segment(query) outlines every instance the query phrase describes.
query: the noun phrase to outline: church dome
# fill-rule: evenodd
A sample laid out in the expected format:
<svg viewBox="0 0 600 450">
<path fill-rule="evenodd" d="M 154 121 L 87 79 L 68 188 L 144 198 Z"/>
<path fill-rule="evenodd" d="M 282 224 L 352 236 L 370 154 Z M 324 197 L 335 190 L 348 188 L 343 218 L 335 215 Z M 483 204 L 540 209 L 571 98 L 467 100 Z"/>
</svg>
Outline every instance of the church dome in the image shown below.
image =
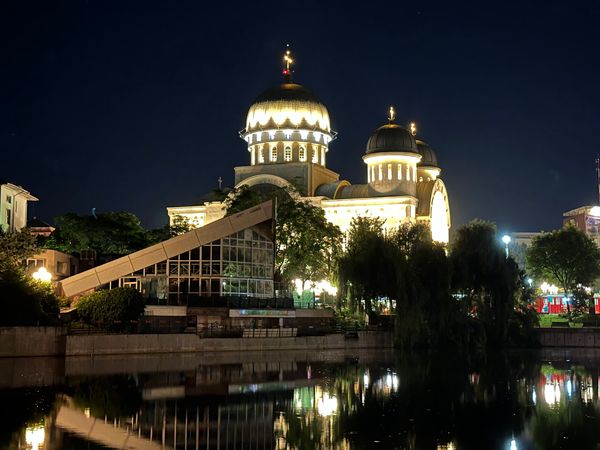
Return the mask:
<svg viewBox="0 0 600 450">
<path fill-rule="evenodd" d="M 246 121 L 246 132 L 258 131 L 276 128 L 289 128 L 296 129 L 300 128 L 331 133 L 330 118 L 326 106 L 310 91 L 301 85 L 289 81 L 267 90 L 257 97 L 249 109 Z"/>
<path fill-rule="evenodd" d="M 434 151 L 428 144 L 423 141 L 417 139 L 416 142 L 418 150 L 422 157 L 422 158 L 419 164 L 421 166 L 438 167 L 437 157 Z"/>
<path fill-rule="evenodd" d="M 369 139 L 367 143 L 366 154 L 382 152 L 405 152 L 418 153 L 417 145 L 414 137 L 409 130 L 392 122 L 389 123 L 378 128 L 375 132 Z"/>
</svg>

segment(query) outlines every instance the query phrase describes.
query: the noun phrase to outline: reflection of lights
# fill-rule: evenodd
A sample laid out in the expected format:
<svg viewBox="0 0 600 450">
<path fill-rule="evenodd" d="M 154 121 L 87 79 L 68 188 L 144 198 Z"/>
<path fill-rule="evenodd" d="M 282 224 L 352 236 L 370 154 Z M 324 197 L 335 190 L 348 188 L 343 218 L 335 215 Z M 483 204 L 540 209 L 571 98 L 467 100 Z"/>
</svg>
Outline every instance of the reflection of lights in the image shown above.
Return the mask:
<svg viewBox="0 0 600 450">
<path fill-rule="evenodd" d="M 560 402 L 560 391 L 558 383 L 547 383 L 544 387 L 544 396 L 545 400 L 548 405 L 552 406 Z"/>
<path fill-rule="evenodd" d="M 456 450 L 456 448 L 453 442 L 450 442 L 446 444 L 438 444 L 436 448 L 436 450 Z"/>
<path fill-rule="evenodd" d="M 571 397 L 572 393 L 572 384 L 571 380 L 567 380 L 566 387 L 567 393 L 569 398 Z"/>
<path fill-rule="evenodd" d="M 50 282 L 52 279 L 52 275 L 46 268 L 42 266 L 37 271 L 32 274 L 32 278 L 37 281 L 44 282 Z"/>
<path fill-rule="evenodd" d="M 90 408 L 85 408 L 84 410 L 84 414 L 86 418 L 90 418 Z"/>
<path fill-rule="evenodd" d="M 393 392 L 397 391 L 399 386 L 399 377 L 394 373 L 389 372 L 373 384 L 373 392 L 376 394 L 382 394 L 386 396 Z"/>
<path fill-rule="evenodd" d="M 532 395 L 532 399 L 533 405 L 536 405 L 537 401 L 537 397 L 536 392 L 537 391 L 533 390 Z"/>
<path fill-rule="evenodd" d="M 328 393 L 324 392 L 320 398 L 317 403 L 317 410 L 320 416 L 327 417 L 333 415 L 337 411 L 338 407 L 338 399 L 334 396 L 330 397 Z"/>
<path fill-rule="evenodd" d="M 45 429 L 43 425 L 38 425 L 38 426 L 26 428 L 25 438 L 27 446 L 33 450 L 38 450 L 43 445 L 45 438 Z"/>
<path fill-rule="evenodd" d="M 510 450 L 517 450 L 517 447 L 515 439 L 512 439 L 510 443 Z"/>
<path fill-rule="evenodd" d="M 367 369 L 364 374 L 363 377 L 363 383 L 365 388 L 367 388 L 369 384 L 370 381 L 369 370 Z"/>
</svg>

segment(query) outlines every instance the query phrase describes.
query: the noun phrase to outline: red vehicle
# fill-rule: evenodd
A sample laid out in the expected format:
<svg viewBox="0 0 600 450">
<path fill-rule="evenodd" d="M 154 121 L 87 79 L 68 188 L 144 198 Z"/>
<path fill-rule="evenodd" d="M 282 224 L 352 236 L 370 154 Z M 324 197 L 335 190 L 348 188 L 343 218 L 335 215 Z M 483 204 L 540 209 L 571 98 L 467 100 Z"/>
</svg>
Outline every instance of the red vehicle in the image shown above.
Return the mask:
<svg viewBox="0 0 600 450">
<path fill-rule="evenodd" d="M 543 314 L 552 314 L 567 313 L 567 302 L 568 300 L 563 297 L 563 294 L 551 294 L 543 296 L 537 298 L 535 302 L 535 308 L 538 313 Z M 600 315 L 600 296 L 594 296 L 595 313 Z"/>
</svg>

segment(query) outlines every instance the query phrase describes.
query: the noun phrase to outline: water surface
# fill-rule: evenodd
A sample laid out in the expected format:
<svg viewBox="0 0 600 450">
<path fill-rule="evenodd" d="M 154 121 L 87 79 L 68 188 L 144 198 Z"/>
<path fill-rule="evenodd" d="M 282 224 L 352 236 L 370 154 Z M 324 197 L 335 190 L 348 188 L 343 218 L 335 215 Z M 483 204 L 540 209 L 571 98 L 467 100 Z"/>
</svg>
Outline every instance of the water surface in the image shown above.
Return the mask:
<svg viewBox="0 0 600 450">
<path fill-rule="evenodd" d="M 124 357 L 0 359 L 0 399 L 3 405 L 0 420 L 0 449 L 15 449 L 293 449 L 595 449 L 600 442 L 600 405 L 598 401 L 598 382 L 600 374 L 600 351 L 562 351 L 520 352 L 490 355 L 484 360 L 466 362 L 450 355 L 435 357 L 427 355 L 402 356 L 388 351 L 363 351 L 346 353 L 337 351 L 199 354 Z"/>
</svg>

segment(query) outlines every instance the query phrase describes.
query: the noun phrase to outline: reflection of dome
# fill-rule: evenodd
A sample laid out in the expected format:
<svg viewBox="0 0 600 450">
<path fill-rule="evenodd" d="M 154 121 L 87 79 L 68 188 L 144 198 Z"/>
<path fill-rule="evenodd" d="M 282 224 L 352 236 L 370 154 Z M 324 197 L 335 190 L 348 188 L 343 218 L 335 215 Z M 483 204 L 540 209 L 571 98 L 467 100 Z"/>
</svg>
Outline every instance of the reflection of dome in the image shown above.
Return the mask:
<svg viewBox="0 0 600 450">
<path fill-rule="evenodd" d="M 331 132 L 329 115 L 326 107 L 315 95 L 301 85 L 293 83 L 284 83 L 262 93 L 254 102 L 248 111 L 246 123 L 246 132 L 285 127 L 322 131 L 327 133 Z"/>
<path fill-rule="evenodd" d="M 419 153 L 423 156 L 419 164 L 421 166 L 438 167 L 437 158 L 434 151 L 428 144 L 423 141 L 417 139 L 416 142 Z"/>
<path fill-rule="evenodd" d="M 381 152 L 406 152 L 419 153 L 415 139 L 409 130 L 394 123 L 389 123 L 378 128 L 375 132 L 369 139 L 367 145 L 366 154 Z"/>
</svg>

